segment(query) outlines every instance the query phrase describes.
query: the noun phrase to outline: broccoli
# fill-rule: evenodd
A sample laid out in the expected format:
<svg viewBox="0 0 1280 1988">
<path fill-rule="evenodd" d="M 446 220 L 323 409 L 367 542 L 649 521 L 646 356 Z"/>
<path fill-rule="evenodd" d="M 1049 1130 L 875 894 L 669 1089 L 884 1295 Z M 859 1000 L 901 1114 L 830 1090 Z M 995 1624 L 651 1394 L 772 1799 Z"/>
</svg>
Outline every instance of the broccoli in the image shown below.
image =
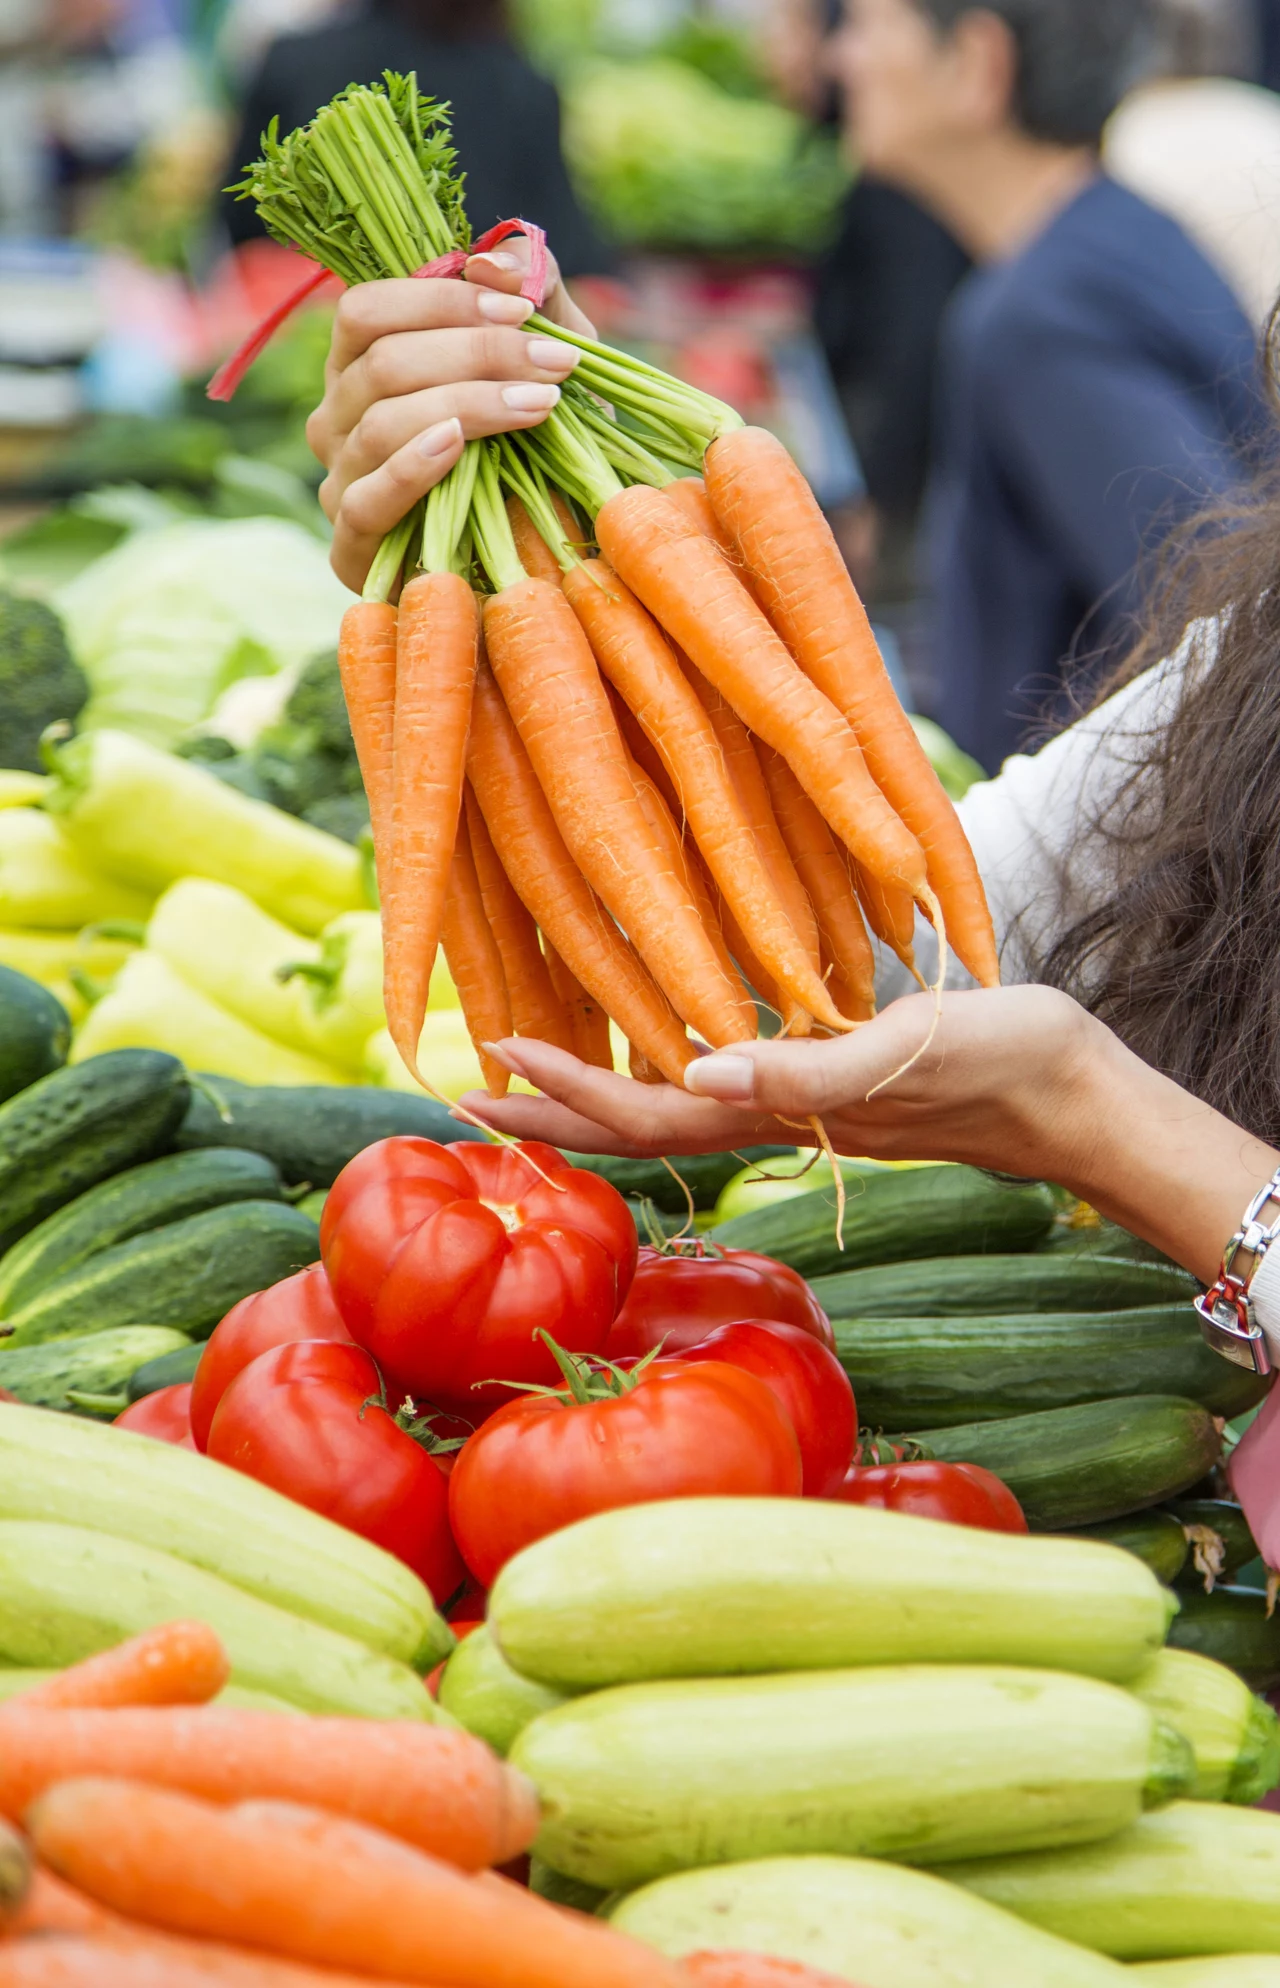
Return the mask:
<svg viewBox="0 0 1280 1988">
<path fill-rule="evenodd" d="M 38 743 L 46 727 L 59 720 L 75 720 L 88 700 L 90 684 L 72 657 L 61 621 L 48 605 L 0 590 L 0 767 L 37 772 L 42 770 Z"/>
<path fill-rule="evenodd" d="M 354 758 L 354 745 L 338 667 L 337 651 L 332 651 L 315 657 L 306 664 L 285 707 L 284 724 L 309 733 L 314 748 L 345 758 Z"/>
</svg>

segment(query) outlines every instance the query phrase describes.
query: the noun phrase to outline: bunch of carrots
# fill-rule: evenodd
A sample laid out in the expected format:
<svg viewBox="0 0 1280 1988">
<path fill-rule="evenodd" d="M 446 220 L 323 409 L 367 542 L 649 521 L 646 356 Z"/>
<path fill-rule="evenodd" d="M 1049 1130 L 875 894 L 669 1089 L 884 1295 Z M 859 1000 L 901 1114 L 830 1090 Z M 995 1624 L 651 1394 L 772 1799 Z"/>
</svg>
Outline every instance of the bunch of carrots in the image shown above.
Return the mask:
<svg viewBox="0 0 1280 1988">
<path fill-rule="evenodd" d="M 526 328 L 571 342 L 581 357 L 545 425 L 468 449 L 450 475 L 387 541 L 341 633 L 341 671 L 371 810 L 384 923 L 386 1009 L 392 1036 L 413 1071 L 437 943 L 442 943 L 491 1092 L 501 1096 L 509 1079 L 483 1047 L 505 1035 L 532 1035 L 611 1067 L 610 1018 L 627 1038 L 635 1077 L 680 1083 L 698 1039 L 720 1047 L 756 1036 L 760 999 L 793 1035 L 850 1031 L 874 1014 L 874 934 L 911 967 L 918 908 L 938 931 L 942 981 L 949 946 L 984 986 L 998 983 L 996 948 L 982 885 L 963 830 L 895 695 L 862 606 L 822 512 L 784 446 L 725 407 L 642 362 L 534 316 Z M 467 228 L 445 111 L 418 96 L 415 79 L 388 75 L 385 87 L 352 88 L 283 142 L 272 130 L 243 187 L 272 231 L 347 281 L 460 271 Z"/>
<path fill-rule="evenodd" d="M 232 1710 L 209 1704 L 228 1679 L 227 1658 L 212 1630 L 194 1622 L 168 1624 L 71 1668 L 1 1708 L 0 1712 L 0 1988 L 369 1988 L 372 1983 L 433 1983 L 435 1988 L 842 1988 L 800 1966 L 752 1955 L 706 1954 L 675 1964 L 587 1915 L 548 1904 L 490 1867 L 527 1850 L 538 1825 L 532 1786 L 468 1734 L 441 1728 Z"/>
</svg>

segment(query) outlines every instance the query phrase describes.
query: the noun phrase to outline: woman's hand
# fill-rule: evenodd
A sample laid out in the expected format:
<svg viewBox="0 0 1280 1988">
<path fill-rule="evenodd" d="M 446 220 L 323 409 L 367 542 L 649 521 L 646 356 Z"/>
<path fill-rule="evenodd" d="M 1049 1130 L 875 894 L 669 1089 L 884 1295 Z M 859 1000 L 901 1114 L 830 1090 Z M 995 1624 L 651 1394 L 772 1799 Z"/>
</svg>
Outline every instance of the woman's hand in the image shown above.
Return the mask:
<svg viewBox="0 0 1280 1988">
<path fill-rule="evenodd" d="M 388 280 L 353 286 L 339 302 L 327 366 L 324 398 L 306 425 L 309 445 L 328 471 L 319 498 L 335 530 L 330 562 L 345 584 L 359 592 L 383 537 L 456 464 L 466 440 L 539 425 L 558 401 L 560 385 L 578 363 L 574 347 L 521 331 L 534 307 L 518 294 L 528 263 L 528 242 L 514 239 L 502 248 L 468 260 L 465 279 Z M 543 316 L 590 336 L 593 329 L 569 297 L 553 261 Z"/>
</svg>

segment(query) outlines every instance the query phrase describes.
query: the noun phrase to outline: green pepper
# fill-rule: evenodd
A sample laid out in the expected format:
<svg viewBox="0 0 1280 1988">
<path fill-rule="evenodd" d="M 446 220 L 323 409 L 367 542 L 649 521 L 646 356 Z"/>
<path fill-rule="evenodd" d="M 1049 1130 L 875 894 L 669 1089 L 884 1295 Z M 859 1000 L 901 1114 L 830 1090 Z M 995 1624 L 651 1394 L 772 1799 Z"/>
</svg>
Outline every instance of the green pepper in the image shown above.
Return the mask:
<svg viewBox="0 0 1280 1988">
<path fill-rule="evenodd" d="M 0 925 L 65 931 L 108 920 L 137 920 L 147 918 L 151 897 L 93 869 L 79 849 L 47 814 L 34 808 L 0 809 Z"/>
<path fill-rule="evenodd" d="M 249 1026 L 300 1053 L 313 1054 L 316 1047 L 306 1029 L 302 986 L 284 977 L 295 962 L 320 960 L 320 947 L 269 915 L 240 890 L 200 877 L 188 877 L 173 885 L 157 902 L 147 930 L 146 949 L 161 956 L 188 983 Z"/>
</svg>

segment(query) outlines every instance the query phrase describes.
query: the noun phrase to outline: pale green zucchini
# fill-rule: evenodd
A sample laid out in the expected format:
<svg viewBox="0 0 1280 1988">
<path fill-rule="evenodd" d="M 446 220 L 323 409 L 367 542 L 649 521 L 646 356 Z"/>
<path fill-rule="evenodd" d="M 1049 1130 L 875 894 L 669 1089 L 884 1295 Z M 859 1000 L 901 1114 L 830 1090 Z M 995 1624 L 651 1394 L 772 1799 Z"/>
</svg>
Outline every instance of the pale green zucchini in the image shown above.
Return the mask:
<svg viewBox="0 0 1280 1988">
<path fill-rule="evenodd" d="M 1201 1954 L 1280 1952 L 1280 1815 L 1188 1800 L 1144 1816 L 1129 1829 L 1108 1842 L 1072 1849 L 954 1865 L 947 1875 L 985 1898 L 1044 1928 L 1121 1959 L 1138 1960 Z"/>
<path fill-rule="evenodd" d="M 447 1662 L 439 1685 L 438 1702 L 464 1729 L 485 1740 L 503 1758 L 517 1737 L 533 1719 L 565 1702 L 564 1695 L 518 1675 L 504 1659 L 484 1624 L 460 1642 Z"/>
<path fill-rule="evenodd" d="M 250 1478 L 191 1451 L 111 1426 L 0 1402 L 0 1519 L 46 1521 L 95 1529 L 178 1557 L 254 1595 L 425 1670 L 451 1650 L 453 1636 L 436 1612 L 425 1586 L 402 1562 L 349 1531 Z"/>
<path fill-rule="evenodd" d="M 675 1959 L 706 1949 L 747 1950 L 794 1960 L 867 1988 L 1126 1988 L 1127 1971 L 1100 1956 L 1027 1925 L 934 1876 L 881 1862 L 817 1856 L 770 1859 L 681 1873 L 626 1896 L 609 1914 L 613 1925 Z"/>
<path fill-rule="evenodd" d="M 682 1869 L 767 1856 L 836 1853 L 931 1865 L 977 1855 L 1095 1841 L 1124 1829 L 1148 1805 L 1190 1790 L 1195 1772 L 1190 1745 L 1128 1692 L 1095 1680 L 1046 1671 L 902 1666 L 886 1669 L 641 1684 L 593 1694 L 536 1718 L 515 1740 L 510 1761 L 536 1785 L 544 1814 L 537 1853 L 559 1872 L 601 1888 L 628 1889 Z"/>
<path fill-rule="evenodd" d="M 1261 1954 L 1257 1955 L 1228 1955 L 1160 1962 L 1135 1964 L 1129 1970 L 1134 1988 L 1280 1988 L 1280 1955 Z"/>
<path fill-rule="evenodd" d="M 1189 1791 L 1194 1799 L 1254 1806 L 1280 1782 L 1280 1721 L 1269 1705 L 1250 1691 L 1241 1678 L 1225 1665 L 1188 1651 L 1167 1648 L 1128 1686 L 1157 1716 L 1183 1734 L 1193 1748 L 1197 1767 L 1196 1787 Z"/>
<path fill-rule="evenodd" d="M 629 1507 L 598 1514 L 534 1543 L 506 1564 L 490 1593 L 489 1622 L 507 1661 L 525 1676 L 568 1692 L 646 1679 L 842 1668 L 900 1662 L 1012 1664 L 1075 1671 L 1124 1683 L 1162 1648 L 1175 1603 L 1140 1560 L 1118 1548 L 1086 1542 L 982 1531 L 835 1502 L 787 1499 L 703 1498 Z"/>
</svg>

